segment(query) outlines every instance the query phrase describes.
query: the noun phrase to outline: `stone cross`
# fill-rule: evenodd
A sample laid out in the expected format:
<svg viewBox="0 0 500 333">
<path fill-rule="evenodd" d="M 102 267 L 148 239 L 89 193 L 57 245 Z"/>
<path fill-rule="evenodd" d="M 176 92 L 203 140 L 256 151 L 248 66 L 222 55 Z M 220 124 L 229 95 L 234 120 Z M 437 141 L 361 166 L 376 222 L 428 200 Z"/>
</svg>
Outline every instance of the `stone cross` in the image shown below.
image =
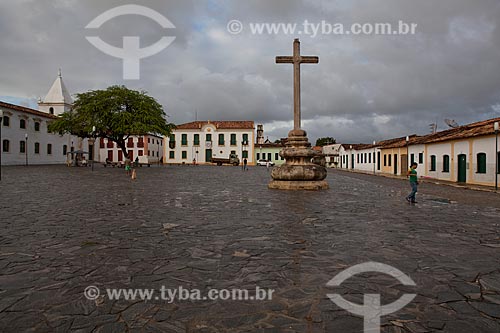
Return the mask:
<svg viewBox="0 0 500 333">
<path fill-rule="evenodd" d="M 294 129 L 300 129 L 301 125 L 301 111 L 300 104 L 301 106 L 300 87 L 300 63 L 310 63 L 315 64 L 319 63 L 319 57 L 315 56 L 300 56 L 300 43 L 299 39 L 295 39 L 293 46 L 293 56 L 276 56 L 276 64 L 283 63 L 290 63 L 294 65 Z"/>
</svg>

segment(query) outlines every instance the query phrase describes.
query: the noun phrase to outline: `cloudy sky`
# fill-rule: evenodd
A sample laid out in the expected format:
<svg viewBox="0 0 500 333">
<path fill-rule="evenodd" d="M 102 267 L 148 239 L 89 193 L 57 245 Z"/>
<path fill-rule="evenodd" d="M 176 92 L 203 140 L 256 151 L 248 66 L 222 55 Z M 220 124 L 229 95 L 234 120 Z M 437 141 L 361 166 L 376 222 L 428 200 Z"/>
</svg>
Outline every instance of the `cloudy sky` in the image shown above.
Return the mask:
<svg viewBox="0 0 500 333">
<path fill-rule="evenodd" d="M 33 104 L 35 98 L 44 96 L 62 67 L 64 81 L 72 94 L 119 84 L 135 89 L 144 89 L 162 104 L 171 121 L 177 124 L 195 120 L 251 120 L 264 124 L 265 134 L 271 139 L 284 137 L 292 126 L 292 65 L 275 65 L 274 56 L 291 54 L 293 38 L 300 37 L 302 54 L 320 56 L 319 65 L 302 65 L 302 106 L 303 126 L 312 141 L 321 136 L 333 136 L 340 142 L 364 142 L 429 131 L 429 124 L 436 122 L 440 130 L 445 129 L 444 118 L 454 119 L 460 124 L 500 116 L 500 2 L 496 0 L 330 0 L 249 0 L 245 1 L 213 0 L 142 1 L 90 0 L 0 0 L 0 29 L 2 40 L 0 51 L 0 100 Z M 85 36 L 99 36 L 105 43 L 122 48 L 124 36 L 139 36 L 142 48 L 155 43 L 164 36 L 175 36 L 175 41 L 160 53 L 141 60 L 140 80 L 123 80 L 122 60 L 105 54 L 89 43 Z M 343 24 L 348 31 L 353 23 L 390 23 L 397 27 L 399 21 L 418 24 L 415 35 L 339 35 L 320 31 L 314 36 L 305 32 L 302 25 L 305 20 L 312 24 Z M 135 4 L 149 7 L 169 19 L 176 28 L 167 30 L 149 18 L 137 15 L 119 16 L 105 23 L 98 29 L 85 29 L 88 23 L 107 10 L 124 4 Z M 251 31 L 253 23 L 288 23 L 297 25 L 295 32 L 285 32 L 256 34 Z M 239 20 L 244 30 L 238 34 L 229 33 L 226 26 L 230 20 Z"/>
</svg>

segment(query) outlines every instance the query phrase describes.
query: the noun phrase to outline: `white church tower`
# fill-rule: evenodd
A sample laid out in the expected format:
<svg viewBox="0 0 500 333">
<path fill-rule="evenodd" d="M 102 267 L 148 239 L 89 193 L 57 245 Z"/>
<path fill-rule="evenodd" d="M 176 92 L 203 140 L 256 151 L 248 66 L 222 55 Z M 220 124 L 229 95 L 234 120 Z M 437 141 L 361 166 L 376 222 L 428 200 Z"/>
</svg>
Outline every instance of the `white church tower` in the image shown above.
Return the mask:
<svg viewBox="0 0 500 333">
<path fill-rule="evenodd" d="M 59 115 L 71 109 L 73 101 L 62 79 L 61 69 L 59 71 L 58 76 L 44 99 L 38 101 L 38 107 L 40 111 L 55 115 Z"/>
</svg>

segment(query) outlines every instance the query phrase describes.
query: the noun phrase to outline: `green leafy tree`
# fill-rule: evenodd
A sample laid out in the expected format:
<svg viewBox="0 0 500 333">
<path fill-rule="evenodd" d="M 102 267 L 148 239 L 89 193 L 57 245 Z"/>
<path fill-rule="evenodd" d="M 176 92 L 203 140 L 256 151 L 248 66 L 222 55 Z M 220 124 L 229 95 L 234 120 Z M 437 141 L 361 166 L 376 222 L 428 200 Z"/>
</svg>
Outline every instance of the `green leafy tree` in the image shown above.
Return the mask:
<svg viewBox="0 0 500 333">
<path fill-rule="evenodd" d="M 320 147 L 331 144 L 335 144 L 336 142 L 336 140 L 332 137 L 321 137 L 323 138 L 318 138 L 316 141 L 316 146 L 322 146 Z"/>
<path fill-rule="evenodd" d="M 176 125 L 167 122 L 165 118 L 166 115 L 161 105 L 153 98 L 149 96 L 143 91 L 130 90 L 123 86 L 112 86 L 104 90 L 98 90 L 77 94 L 72 110 L 64 113 L 49 124 L 48 128 L 50 132 L 62 134 L 69 133 L 84 138 L 96 137 L 105 138 L 116 143 L 126 157 L 129 157 L 125 141 L 131 136 L 152 134 L 168 136 Z M 92 133 L 95 125 L 96 131 Z"/>
</svg>

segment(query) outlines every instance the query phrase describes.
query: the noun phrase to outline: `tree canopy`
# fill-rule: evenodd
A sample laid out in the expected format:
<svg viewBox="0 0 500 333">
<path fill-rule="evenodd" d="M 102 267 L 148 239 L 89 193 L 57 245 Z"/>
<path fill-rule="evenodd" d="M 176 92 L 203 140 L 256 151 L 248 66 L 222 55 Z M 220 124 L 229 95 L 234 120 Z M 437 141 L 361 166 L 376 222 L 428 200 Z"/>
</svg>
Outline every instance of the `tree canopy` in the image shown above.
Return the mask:
<svg viewBox="0 0 500 333">
<path fill-rule="evenodd" d="M 126 139 L 134 135 L 140 136 L 150 134 L 169 136 L 175 125 L 167 122 L 163 108 L 155 99 L 149 96 L 143 91 L 130 90 L 124 86 L 112 86 L 104 90 L 98 90 L 77 94 L 72 110 L 61 115 L 48 126 L 49 131 L 61 134 L 69 133 L 84 138 L 96 137 L 105 138 L 116 143 L 127 157 Z M 96 130 L 93 134 L 94 125 Z"/>
<path fill-rule="evenodd" d="M 337 140 L 332 137 L 321 137 L 323 138 L 318 138 L 316 141 L 316 146 L 322 146 L 320 147 L 331 144 L 335 144 Z"/>
</svg>

